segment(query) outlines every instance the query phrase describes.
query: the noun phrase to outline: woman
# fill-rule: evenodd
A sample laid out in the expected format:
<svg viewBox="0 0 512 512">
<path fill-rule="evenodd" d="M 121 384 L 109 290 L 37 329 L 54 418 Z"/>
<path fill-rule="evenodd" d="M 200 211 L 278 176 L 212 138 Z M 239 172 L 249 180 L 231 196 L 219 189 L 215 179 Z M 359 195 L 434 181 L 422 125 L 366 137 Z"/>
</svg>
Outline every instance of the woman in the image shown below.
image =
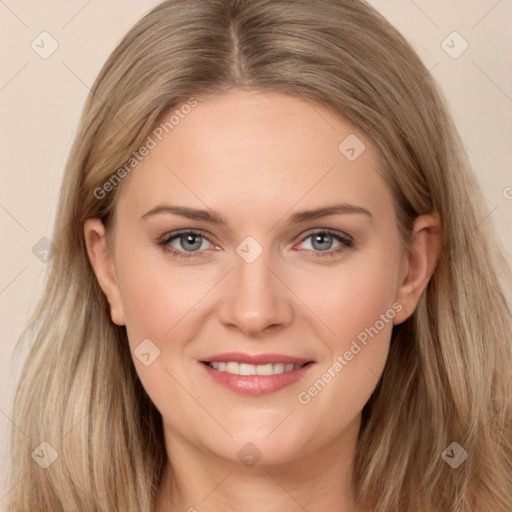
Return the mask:
<svg viewBox="0 0 512 512">
<path fill-rule="evenodd" d="M 483 200 L 441 96 L 427 70 L 403 38 L 367 3 L 350 0 L 251 1 L 237 0 L 172 0 L 162 3 L 135 25 L 108 59 L 91 90 L 67 166 L 54 237 L 56 247 L 44 297 L 26 334 L 36 337 L 17 391 L 14 419 L 28 437 L 13 430 L 13 472 L 10 511 L 338 510 L 343 511 L 508 511 L 512 507 L 511 352 L 511 312 L 498 277 L 510 276 L 492 234 L 478 224 L 486 214 Z"/>
</svg>

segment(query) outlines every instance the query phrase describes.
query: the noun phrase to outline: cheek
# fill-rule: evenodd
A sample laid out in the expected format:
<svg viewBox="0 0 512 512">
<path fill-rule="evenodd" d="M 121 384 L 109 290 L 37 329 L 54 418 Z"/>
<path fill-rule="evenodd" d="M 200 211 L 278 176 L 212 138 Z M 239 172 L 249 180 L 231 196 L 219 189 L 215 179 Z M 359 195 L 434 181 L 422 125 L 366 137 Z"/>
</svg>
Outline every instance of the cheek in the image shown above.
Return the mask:
<svg viewBox="0 0 512 512">
<path fill-rule="evenodd" d="M 307 282 L 298 279 L 294 290 L 300 290 L 300 296 L 305 298 L 307 304 L 329 328 L 329 333 L 325 338 L 334 353 L 342 351 L 361 333 L 375 324 L 387 311 L 386 326 L 388 326 L 387 320 L 391 318 L 389 329 L 384 329 L 389 335 L 396 310 L 392 307 L 395 301 L 399 268 L 398 254 L 393 256 L 393 248 L 387 251 L 381 250 L 368 251 L 365 255 L 329 272 L 317 270 L 314 275 L 308 277 Z M 378 322 L 378 327 L 382 328 L 382 323 Z"/>
<path fill-rule="evenodd" d="M 138 338 L 147 338 L 161 340 L 168 335 L 172 337 L 172 331 L 181 319 L 189 321 L 194 307 L 211 286 L 208 281 L 204 281 L 209 277 L 195 267 L 181 266 L 172 260 L 170 256 L 164 256 L 158 248 L 147 248 L 137 252 L 125 252 L 116 265 L 118 269 L 118 278 L 125 316 L 127 329 L 134 344 Z M 131 245 L 136 248 L 136 241 Z"/>
<path fill-rule="evenodd" d="M 373 323 L 378 319 L 380 314 L 385 312 L 392 305 L 394 296 L 394 280 L 387 275 L 378 274 L 372 270 L 364 273 L 353 272 L 347 275 L 333 278 L 329 280 L 329 287 L 317 299 L 323 303 L 322 309 L 325 318 L 329 318 L 332 330 L 336 332 L 336 337 L 346 338 L 342 333 L 355 335 L 354 329 L 362 329 Z"/>
<path fill-rule="evenodd" d="M 320 293 L 315 293 L 316 307 L 311 307 L 333 332 L 323 338 L 327 356 L 321 361 L 314 375 L 305 381 L 297 400 L 309 414 L 321 416 L 327 414 L 331 421 L 323 426 L 325 435 L 331 435 L 341 424 L 345 425 L 360 412 L 374 390 L 387 359 L 394 318 L 401 307 L 395 300 L 397 277 L 399 269 L 398 252 L 393 256 L 393 247 L 388 250 L 369 252 L 367 257 L 359 259 L 357 264 L 333 274 Z"/>
<path fill-rule="evenodd" d="M 215 282 L 214 276 L 208 281 L 209 276 L 201 275 L 196 270 L 179 266 L 166 258 L 154 258 L 152 249 L 146 253 L 133 254 L 119 261 L 118 281 L 120 286 L 130 347 L 135 368 L 143 386 L 154 404 L 164 417 L 173 417 L 177 426 L 184 418 L 178 419 L 177 411 L 184 410 L 191 406 L 188 394 L 183 391 L 179 383 L 185 382 L 190 362 L 188 355 L 188 342 L 194 339 L 200 328 L 199 322 L 194 321 L 196 310 L 200 310 L 201 305 L 199 301 L 207 292 Z M 149 353 L 149 364 L 137 355 Z M 196 410 L 194 414 L 201 415 L 201 410 Z"/>
</svg>

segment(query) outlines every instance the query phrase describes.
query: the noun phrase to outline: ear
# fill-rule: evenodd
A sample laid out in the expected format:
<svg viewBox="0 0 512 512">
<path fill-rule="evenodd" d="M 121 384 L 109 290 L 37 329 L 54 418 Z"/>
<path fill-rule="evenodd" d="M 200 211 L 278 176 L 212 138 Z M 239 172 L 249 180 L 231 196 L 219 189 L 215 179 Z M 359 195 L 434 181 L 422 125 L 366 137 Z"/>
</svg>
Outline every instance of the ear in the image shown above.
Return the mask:
<svg viewBox="0 0 512 512">
<path fill-rule="evenodd" d="M 394 319 L 394 324 L 397 325 L 405 321 L 413 312 L 436 267 L 442 243 L 442 234 L 441 225 L 438 215 L 434 214 L 418 216 L 414 223 L 411 240 L 402 261 L 402 267 L 401 276 L 395 300 L 402 305 L 402 309 L 397 313 Z"/>
<path fill-rule="evenodd" d="M 84 228 L 84 233 L 88 256 L 99 284 L 109 303 L 112 321 L 118 325 L 125 325 L 124 311 L 122 304 L 120 291 L 117 280 L 113 258 L 108 248 L 104 225 L 100 219 L 96 218 L 85 219 Z"/>
</svg>

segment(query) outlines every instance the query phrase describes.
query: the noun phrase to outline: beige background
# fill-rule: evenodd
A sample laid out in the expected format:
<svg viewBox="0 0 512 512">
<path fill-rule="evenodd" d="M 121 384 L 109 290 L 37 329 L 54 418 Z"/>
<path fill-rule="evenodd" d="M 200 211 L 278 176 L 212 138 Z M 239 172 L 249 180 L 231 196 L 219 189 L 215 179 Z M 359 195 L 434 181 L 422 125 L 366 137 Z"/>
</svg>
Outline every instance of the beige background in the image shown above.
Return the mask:
<svg viewBox="0 0 512 512">
<path fill-rule="evenodd" d="M 24 0 L 0 0 L 0 113 L 1 117 L 0 226 L 2 237 L 0 268 L 0 475 L 6 474 L 9 419 L 13 394 L 26 351 L 13 352 L 17 339 L 41 293 L 46 265 L 31 250 L 43 236 L 50 238 L 63 168 L 87 93 L 103 63 L 125 32 L 158 1 L 136 0 L 50 0 L 43 2 Z M 493 222 L 509 257 L 512 261 L 512 178 L 510 153 L 512 118 L 512 41 L 509 24 L 512 17 L 512 0 L 371 0 L 372 4 L 386 16 L 410 41 L 441 86 L 448 100 L 486 198 L 490 214 L 483 222 Z M 455 60 L 444 51 L 441 44 L 455 30 L 469 43 L 468 49 Z M 58 42 L 58 49 L 46 59 L 41 58 L 30 45 L 44 30 Z M 452 36 L 447 41 L 452 53 L 462 50 L 464 42 Z M 0 502 L 9 490 L 1 487 L 0 477 Z"/>
</svg>

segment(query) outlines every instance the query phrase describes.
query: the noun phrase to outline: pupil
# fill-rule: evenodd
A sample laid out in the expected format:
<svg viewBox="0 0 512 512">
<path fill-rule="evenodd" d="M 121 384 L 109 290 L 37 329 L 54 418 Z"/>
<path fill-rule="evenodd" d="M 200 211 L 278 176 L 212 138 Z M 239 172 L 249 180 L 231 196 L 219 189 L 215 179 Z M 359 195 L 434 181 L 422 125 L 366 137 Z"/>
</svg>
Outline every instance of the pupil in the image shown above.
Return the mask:
<svg viewBox="0 0 512 512">
<path fill-rule="evenodd" d="M 329 245 L 328 243 L 330 235 L 326 233 L 321 233 L 314 236 L 314 242 L 319 243 L 324 245 L 320 245 L 320 249 L 324 248 L 325 250 L 326 246 L 326 241 L 328 246 Z"/>
<path fill-rule="evenodd" d="M 188 246 L 190 247 L 188 248 L 193 248 L 195 249 L 200 247 L 200 240 L 199 243 L 196 241 L 195 242 L 193 241 L 200 237 L 197 236 L 192 234 L 187 234 L 189 235 L 182 235 L 185 237 L 187 244 L 192 244 Z"/>
</svg>

